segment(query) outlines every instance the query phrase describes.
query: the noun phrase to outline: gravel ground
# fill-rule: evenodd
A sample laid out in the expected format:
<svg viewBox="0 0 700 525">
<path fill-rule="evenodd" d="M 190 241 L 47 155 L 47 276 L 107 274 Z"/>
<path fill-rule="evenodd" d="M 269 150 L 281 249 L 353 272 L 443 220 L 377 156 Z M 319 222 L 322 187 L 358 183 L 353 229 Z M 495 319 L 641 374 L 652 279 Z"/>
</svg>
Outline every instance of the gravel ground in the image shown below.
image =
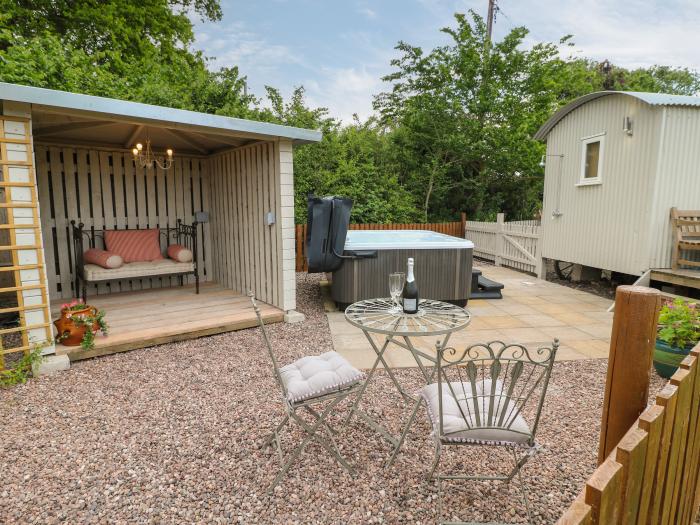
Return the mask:
<svg viewBox="0 0 700 525">
<path fill-rule="evenodd" d="M 356 419 L 338 441 L 345 455 L 359 468 L 357 478 L 350 477 L 317 445 L 310 446 L 270 498 L 264 493 L 277 471 L 277 456 L 256 446 L 284 413 L 258 330 L 247 330 L 106 357 L 75 364 L 69 372 L 39 379 L 0 393 L 0 523 L 333 523 L 434 523 L 437 515 L 434 485 L 422 481 L 432 458 L 432 443 L 423 409 L 396 465 L 390 469 L 382 468 L 390 448 Z M 556 363 L 538 437 L 544 448 L 523 470 L 536 523 L 553 523 L 582 487 L 582 483 L 594 469 L 606 363 L 603 359 Z M 268 328 L 281 363 L 303 355 L 332 349 L 316 278 L 299 274 L 298 306 L 308 319 L 301 325 L 276 324 Z M 464 520 L 525 522 L 516 488 L 501 484 L 455 483 L 447 486 L 444 508 Z M 366 393 L 364 407 L 396 432 L 407 411 L 382 373 Z M 498 452 L 489 456 L 477 450 L 459 447 L 445 452 L 445 464 L 475 470 L 506 464 Z M 421 384 L 417 370 L 401 370 L 398 375 L 403 383 L 418 388 Z M 282 443 L 291 447 L 301 435 L 296 431 Z"/>
</svg>

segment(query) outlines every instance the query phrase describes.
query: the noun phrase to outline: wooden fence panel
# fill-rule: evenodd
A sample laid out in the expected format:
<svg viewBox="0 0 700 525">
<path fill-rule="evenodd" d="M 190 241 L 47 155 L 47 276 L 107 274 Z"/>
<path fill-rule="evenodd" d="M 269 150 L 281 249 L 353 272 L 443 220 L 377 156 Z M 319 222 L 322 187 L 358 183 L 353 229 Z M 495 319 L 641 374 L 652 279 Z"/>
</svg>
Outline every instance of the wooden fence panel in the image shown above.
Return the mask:
<svg viewBox="0 0 700 525">
<path fill-rule="evenodd" d="M 558 523 L 562 525 L 585 523 L 604 525 L 615 523 L 646 525 L 651 524 L 690 525 L 695 522 L 700 495 L 700 459 L 698 455 L 700 448 L 700 345 L 698 344 L 656 398 L 655 404 L 646 409 L 612 452 L 593 474 L 586 484 L 585 499 L 578 498 L 562 516 Z M 590 522 L 587 517 L 586 505 L 590 507 Z"/>
<path fill-rule="evenodd" d="M 646 454 L 648 447 L 648 434 L 639 427 L 633 427 L 623 438 L 617 448 L 616 460 L 622 467 L 621 495 L 623 502 L 621 512 L 621 524 L 626 525 L 636 525 L 640 503 L 642 484 L 645 470 Z"/>
<path fill-rule="evenodd" d="M 693 474 L 697 469 L 697 457 L 698 453 L 696 446 L 698 419 L 700 416 L 700 383 L 700 363 L 697 356 L 692 354 L 685 358 L 681 364 L 681 368 L 690 372 L 693 385 L 693 393 L 690 408 L 690 416 L 687 442 L 685 447 L 684 466 L 680 483 L 681 491 L 678 495 L 679 503 L 679 509 L 677 516 L 681 522 L 689 520 L 692 514 L 692 498 L 688 495 L 693 492 L 689 490 L 683 490 L 683 487 L 687 487 L 694 486 L 693 481 Z"/>
<path fill-rule="evenodd" d="M 555 525 L 590 525 L 592 522 L 592 507 L 585 502 L 585 494 L 583 493 L 575 499 L 571 505 L 560 518 Z"/>
<path fill-rule="evenodd" d="M 614 524 L 618 523 L 621 512 L 621 507 L 619 504 L 621 494 L 622 466 L 611 458 L 609 458 L 600 465 L 589 479 L 586 485 L 585 496 L 585 502 L 592 507 L 592 522 L 598 524 Z"/>
<path fill-rule="evenodd" d="M 135 166 L 129 152 L 100 148 L 38 145 L 36 147 L 38 188 L 42 211 L 41 218 L 49 280 L 49 293 L 52 298 L 69 298 L 73 296 L 73 264 L 71 220 L 83 222 L 87 229 L 138 228 L 173 227 L 180 218 L 186 223 L 193 222 L 193 213 L 202 209 L 201 185 L 208 188 L 209 176 L 205 160 L 198 157 L 177 157 L 171 171 L 147 170 Z M 168 276 L 110 282 L 88 286 L 90 295 L 165 286 L 175 283 Z M 199 244 L 200 279 L 205 280 L 211 276 L 210 266 L 211 252 L 209 227 L 200 229 L 201 244 Z"/>
<path fill-rule="evenodd" d="M 639 525 L 647 525 L 651 502 L 652 494 L 656 472 L 657 460 L 659 454 L 664 417 L 664 408 L 658 405 L 654 405 L 650 407 L 640 416 L 638 426 L 648 434 L 646 456 L 644 461 L 645 465 L 642 482 L 642 488 L 639 500 L 636 523 Z"/>
</svg>

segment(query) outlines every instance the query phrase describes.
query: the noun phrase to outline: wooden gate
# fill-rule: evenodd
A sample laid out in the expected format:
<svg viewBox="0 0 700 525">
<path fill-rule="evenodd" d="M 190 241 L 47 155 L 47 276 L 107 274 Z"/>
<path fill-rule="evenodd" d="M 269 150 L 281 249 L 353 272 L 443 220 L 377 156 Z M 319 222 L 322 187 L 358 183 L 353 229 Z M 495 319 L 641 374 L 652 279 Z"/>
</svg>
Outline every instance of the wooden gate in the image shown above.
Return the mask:
<svg viewBox="0 0 700 525">
<path fill-rule="evenodd" d="M 48 300 L 39 215 L 35 172 L 34 168 L 29 118 L 0 116 L 0 252 L 2 256 L 0 267 L 1 279 L 0 298 L 0 368 L 4 368 L 6 361 L 11 361 L 31 350 L 33 345 L 42 343 L 53 338 L 49 322 Z"/>
<path fill-rule="evenodd" d="M 474 252 L 475 256 L 494 261 L 497 266 L 506 266 L 539 275 L 540 269 L 539 243 L 541 228 L 540 222 L 534 220 L 505 222 L 505 215 L 499 212 L 496 222 L 467 221 L 465 227 L 465 236 L 475 244 Z"/>
</svg>

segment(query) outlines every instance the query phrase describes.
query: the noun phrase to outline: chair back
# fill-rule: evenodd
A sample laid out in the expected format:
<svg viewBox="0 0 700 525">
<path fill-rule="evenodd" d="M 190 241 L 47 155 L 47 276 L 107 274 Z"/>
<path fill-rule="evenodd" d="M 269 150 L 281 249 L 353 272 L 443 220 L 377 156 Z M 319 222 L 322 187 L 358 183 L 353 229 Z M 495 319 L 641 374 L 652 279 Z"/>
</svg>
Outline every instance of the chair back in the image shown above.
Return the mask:
<svg viewBox="0 0 700 525">
<path fill-rule="evenodd" d="M 272 363 L 274 376 L 285 398 L 287 397 L 287 393 L 286 388 L 281 378 L 278 363 L 272 348 L 265 326 L 262 316 L 253 292 L 249 290 L 248 295 L 250 299 L 257 318 L 270 359 Z"/>
<path fill-rule="evenodd" d="M 700 210 L 679 210 L 674 207 L 671 210 L 671 217 L 673 226 L 677 229 L 681 238 L 700 238 Z"/>
<path fill-rule="evenodd" d="M 439 429 L 440 437 L 449 437 L 457 428 L 464 431 L 479 430 L 481 435 L 488 435 L 490 431 L 510 431 L 527 437 L 527 442 L 532 446 L 537 428 L 559 342 L 555 339 L 551 347 L 543 347 L 530 350 L 519 344 L 507 344 L 500 341 L 472 345 L 462 351 L 451 348 L 439 349 L 438 370 Z M 446 422 L 445 409 L 448 413 Z"/>
</svg>

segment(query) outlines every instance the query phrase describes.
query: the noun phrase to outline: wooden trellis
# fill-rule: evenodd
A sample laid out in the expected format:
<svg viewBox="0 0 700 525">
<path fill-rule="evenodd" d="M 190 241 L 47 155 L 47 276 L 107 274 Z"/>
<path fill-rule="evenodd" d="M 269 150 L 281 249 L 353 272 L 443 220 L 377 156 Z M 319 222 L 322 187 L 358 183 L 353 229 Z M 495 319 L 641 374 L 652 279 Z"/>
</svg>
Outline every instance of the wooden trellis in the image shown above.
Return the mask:
<svg viewBox="0 0 700 525">
<path fill-rule="evenodd" d="M 31 124 L 27 118 L 0 116 L 0 254 L 6 254 L 0 269 L 3 278 L 0 287 L 0 314 L 3 320 L 3 326 L 0 330 L 0 368 L 4 368 L 8 355 L 27 354 L 34 344 L 42 343 L 52 338 L 42 243 L 30 128 Z"/>
</svg>

